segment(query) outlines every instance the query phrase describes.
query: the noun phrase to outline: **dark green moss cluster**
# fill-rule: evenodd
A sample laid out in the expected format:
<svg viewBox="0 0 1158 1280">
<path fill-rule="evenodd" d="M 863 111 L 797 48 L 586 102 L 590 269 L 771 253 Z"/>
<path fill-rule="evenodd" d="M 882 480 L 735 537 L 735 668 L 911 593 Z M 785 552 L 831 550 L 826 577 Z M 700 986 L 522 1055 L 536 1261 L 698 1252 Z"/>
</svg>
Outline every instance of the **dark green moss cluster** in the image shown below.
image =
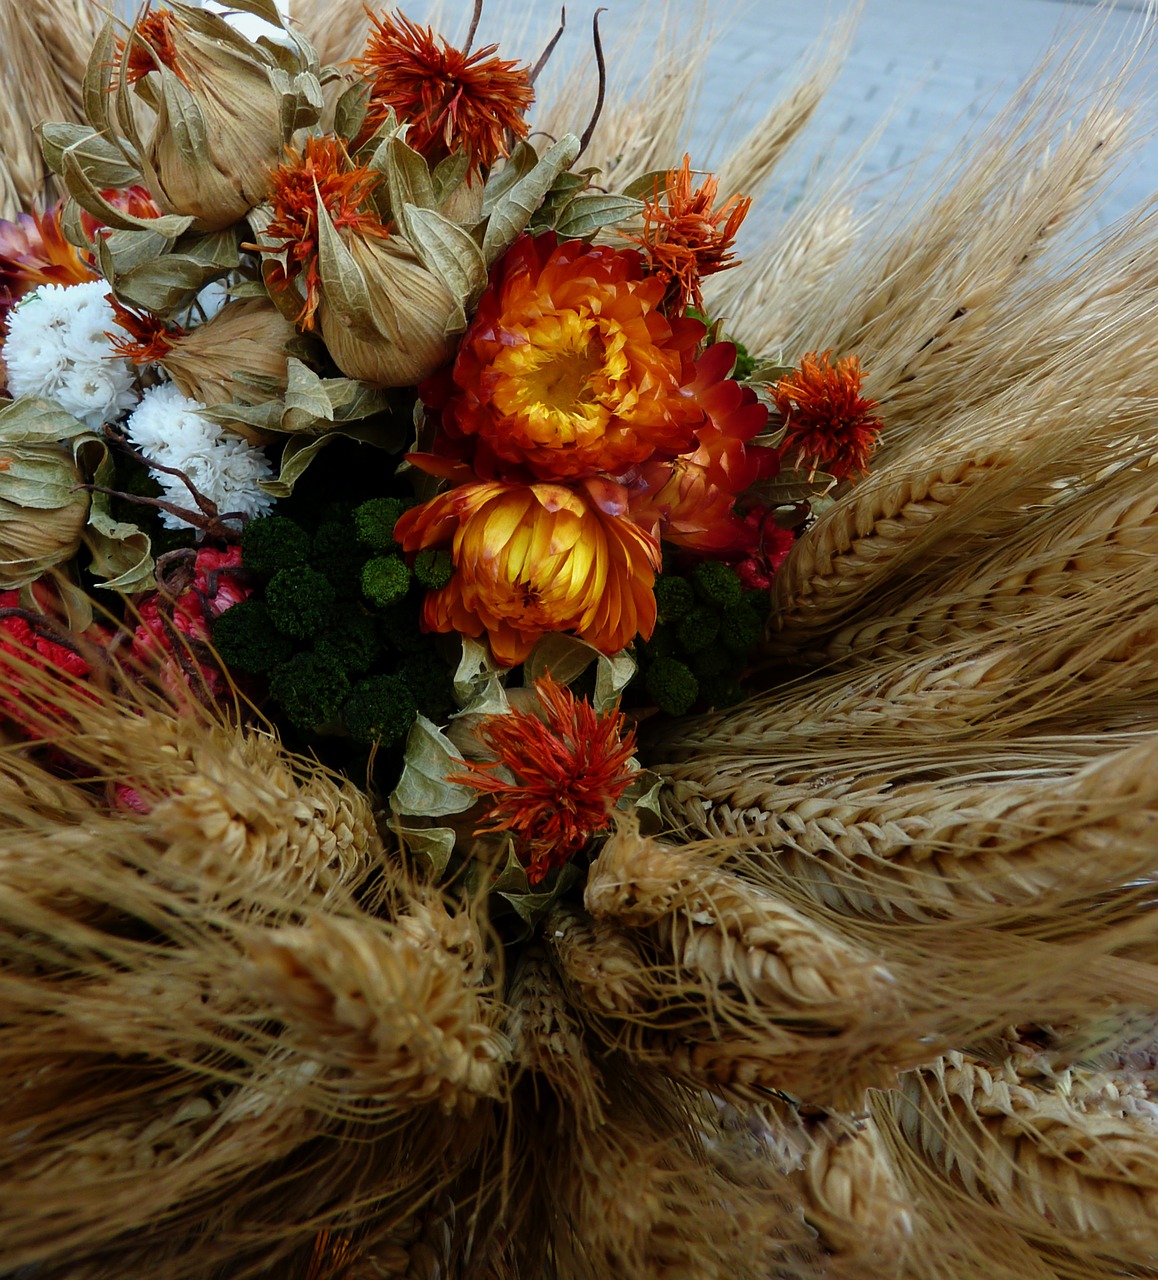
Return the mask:
<svg viewBox="0 0 1158 1280">
<path fill-rule="evenodd" d="M 450 671 L 430 638 L 420 632 L 419 613 L 431 567 L 427 564 L 418 576 L 404 561 L 393 538 L 393 526 L 408 504 L 399 498 L 373 498 L 359 504 L 330 502 L 312 527 L 280 514 L 251 520 L 242 537 L 242 565 L 257 580 L 253 596 L 224 613 L 215 623 L 213 639 L 222 657 L 234 670 L 266 678 L 274 708 L 297 730 L 308 735 L 318 730 L 344 731 L 360 745 L 400 745 L 418 711 L 437 721 L 453 708 Z"/>
<path fill-rule="evenodd" d="M 636 645 L 641 669 L 630 690 L 633 700 L 647 702 L 669 715 L 684 715 L 696 707 L 715 708 L 730 706 L 743 696 L 738 679 L 761 636 L 768 611 L 764 593 L 745 591 L 737 574 L 727 566 L 706 560 L 684 575 L 670 570 L 656 579 L 655 590 L 659 620 L 651 639 Z"/>
</svg>

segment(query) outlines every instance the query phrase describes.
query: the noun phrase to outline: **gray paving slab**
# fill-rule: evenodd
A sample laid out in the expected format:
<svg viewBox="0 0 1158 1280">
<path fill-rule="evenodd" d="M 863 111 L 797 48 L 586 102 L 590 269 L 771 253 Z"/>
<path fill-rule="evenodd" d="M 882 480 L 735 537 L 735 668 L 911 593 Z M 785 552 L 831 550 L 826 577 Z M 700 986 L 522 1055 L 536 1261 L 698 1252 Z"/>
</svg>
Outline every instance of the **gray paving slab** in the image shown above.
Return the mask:
<svg viewBox="0 0 1158 1280">
<path fill-rule="evenodd" d="M 1138 0 L 1108 8 L 1066 0 L 865 0 L 848 60 L 799 149 L 795 170 L 789 168 L 768 200 L 793 200 L 805 169 L 821 154 L 834 166 L 846 165 L 884 120 L 880 137 L 860 159 L 865 199 L 887 192 L 892 184 L 932 174 L 952 149 L 991 121 L 1052 48 L 1075 46 L 1085 57 L 1072 91 L 1076 99 L 1093 86 L 1103 66 L 1120 60 L 1147 23 L 1146 7 Z M 755 123 L 812 48 L 846 12 L 844 5 L 803 4 L 796 0 L 755 0 L 744 9 L 713 6 L 711 23 L 719 37 L 712 45 L 688 143 L 697 163 L 707 166 Z M 480 32 L 501 31 L 506 49 L 531 57 L 558 21 L 559 5 L 538 0 L 491 0 Z M 1103 226 L 1158 193 L 1158 140 L 1144 136 L 1095 219 Z M 609 36 L 663 6 L 665 0 L 604 0 L 603 31 Z M 585 47 L 595 0 L 571 0 L 567 5 L 568 32 L 558 54 L 564 59 Z M 1158 49 L 1137 53 L 1128 96 L 1139 101 L 1158 92 Z M 471 8 L 467 0 L 446 0 L 441 27 L 452 38 L 461 36 Z M 697 0 L 666 0 L 677 21 L 691 30 L 698 8 Z M 1158 114 L 1153 100 L 1141 114 L 1155 124 Z"/>
</svg>

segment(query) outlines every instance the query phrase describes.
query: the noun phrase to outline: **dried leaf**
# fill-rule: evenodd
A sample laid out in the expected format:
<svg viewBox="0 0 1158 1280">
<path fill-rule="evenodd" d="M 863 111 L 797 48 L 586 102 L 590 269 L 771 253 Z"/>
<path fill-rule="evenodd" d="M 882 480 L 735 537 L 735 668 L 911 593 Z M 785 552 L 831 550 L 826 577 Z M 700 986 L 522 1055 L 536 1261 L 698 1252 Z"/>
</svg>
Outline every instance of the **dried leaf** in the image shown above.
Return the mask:
<svg viewBox="0 0 1158 1280">
<path fill-rule="evenodd" d="M 443 827 L 415 828 L 399 827 L 396 830 L 404 842 L 408 851 L 425 859 L 429 867 L 432 877 L 436 882 L 442 879 L 454 851 L 456 836 L 452 829 Z"/>
<path fill-rule="evenodd" d="M 625 196 L 592 193 L 578 195 L 569 201 L 555 225 L 556 230 L 562 239 L 586 238 L 603 228 L 625 222 L 638 215 L 643 209 L 643 202 Z"/>
<path fill-rule="evenodd" d="M 174 239 L 190 227 L 195 219 L 187 215 L 164 215 L 152 219 L 139 218 L 110 204 L 101 194 L 99 189 L 88 178 L 80 162 L 68 148 L 61 153 L 60 174 L 67 190 L 77 203 L 107 226 L 123 230 L 150 230 L 169 239 Z"/>
<path fill-rule="evenodd" d="M 556 180 L 577 158 L 580 148 L 579 139 L 568 133 L 553 145 L 528 173 L 516 182 L 497 200 L 487 222 L 482 248 L 485 262 L 490 266 L 505 252 L 525 228 Z"/>
<path fill-rule="evenodd" d="M 64 151 L 69 151 L 92 183 L 99 189 L 125 188 L 141 181 L 141 173 L 138 167 L 127 162 L 121 151 L 87 125 L 46 121 L 38 127 L 42 152 L 45 162 L 53 172 L 62 173 Z"/>
<path fill-rule="evenodd" d="M 120 522 L 111 517 L 109 495 L 93 491 L 88 523 L 83 536 L 91 555 L 90 571 L 103 588 L 131 594 L 155 587 L 154 566 L 149 536 L 135 524 Z M 103 460 L 96 468 L 94 479 L 96 484 L 110 488 L 115 477 L 113 463 L 106 450 Z"/>
<path fill-rule="evenodd" d="M 357 263 L 342 241 L 320 196 L 316 204 L 318 225 L 319 269 L 326 303 L 357 338 L 367 341 L 378 339 L 367 283 Z"/>
<path fill-rule="evenodd" d="M 357 80 L 340 95 L 335 106 L 334 115 L 334 133 L 351 143 L 361 131 L 366 117 L 372 87 L 367 81 Z"/>
<path fill-rule="evenodd" d="M 406 205 L 403 214 L 409 238 L 424 266 L 442 280 L 452 294 L 467 308 L 472 307 L 486 286 L 488 277 L 486 262 L 477 243 L 461 226 L 433 210 Z"/>
<path fill-rule="evenodd" d="M 465 812 L 477 801 L 477 794 L 472 788 L 448 782 L 447 778 L 463 769 L 465 761 L 449 738 L 431 721 L 419 714 L 408 735 L 402 774 L 389 802 L 395 813 L 437 817 Z"/>
</svg>

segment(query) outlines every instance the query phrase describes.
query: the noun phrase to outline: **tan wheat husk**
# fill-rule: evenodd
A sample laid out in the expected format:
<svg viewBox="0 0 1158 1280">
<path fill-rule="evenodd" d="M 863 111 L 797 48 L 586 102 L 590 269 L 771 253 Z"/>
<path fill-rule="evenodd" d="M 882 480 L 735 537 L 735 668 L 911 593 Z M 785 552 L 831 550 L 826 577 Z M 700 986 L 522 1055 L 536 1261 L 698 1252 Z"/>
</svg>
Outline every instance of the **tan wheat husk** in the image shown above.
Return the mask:
<svg viewBox="0 0 1158 1280">
<path fill-rule="evenodd" d="M 1073 1254 L 1069 1267 L 1058 1274 L 1113 1274 L 1115 1268 L 1148 1265 L 1154 1258 L 1155 1124 L 1152 1102 L 1127 1086 L 1125 1097 L 1113 1082 L 1026 1075 L 1014 1059 L 989 1065 L 955 1052 L 931 1068 L 908 1077 L 898 1098 L 881 1100 L 878 1109 L 906 1175 L 915 1179 L 926 1196 L 944 1199 L 947 1193 L 974 1199 L 991 1218 L 1008 1223 L 1038 1247 L 1063 1248 Z"/>
<path fill-rule="evenodd" d="M 1063 893 L 1075 901 L 1146 872 L 1147 846 L 1158 816 L 1158 742 L 1151 735 L 1106 736 L 1085 741 L 1028 741 L 1000 751 L 992 742 L 942 753 L 940 759 L 911 755 L 906 779 L 901 759 L 829 759 L 811 770 L 785 752 L 701 758 L 664 767 L 674 784 L 665 792 L 664 805 L 670 820 L 711 837 L 744 837 L 732 861 L 746 876 L 778 888 L 786 879 L 830 907 L 884 917 L 963 918 L 999 907 L 1031 907 L 1044 897 L 1056 903 Z"/>
</svg>

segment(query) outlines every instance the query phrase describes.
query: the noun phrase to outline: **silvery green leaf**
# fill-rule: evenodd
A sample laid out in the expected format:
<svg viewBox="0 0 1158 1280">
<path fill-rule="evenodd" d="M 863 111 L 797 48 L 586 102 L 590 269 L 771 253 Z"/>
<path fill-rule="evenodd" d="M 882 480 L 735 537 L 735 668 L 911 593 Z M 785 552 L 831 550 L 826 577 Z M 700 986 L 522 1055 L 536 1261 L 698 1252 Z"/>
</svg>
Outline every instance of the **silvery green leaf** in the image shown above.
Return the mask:
<svg viewBox="0 0 1158 1280">
<path fill-rule="evenodd" d="M 399 438 L 394 425 L 367 424 L 363 426 L 335 425 L 320 435 L 292 435 L 283 449 L 278 479 L 259 481 L 259 488 L 277 499 L 288 497 L 293 491 L 294 486 L 321 449 L 336 438 L 343 437 L 393 452 L 399 448 Z"/>
<path fill-rule="evenodd" d="M 230 300 L 237 300 L 245 298 L 255 298 L 268 299 L 269 295 L 263 282 L 256 280 L 246 280 L 235 284 L 231 284 L 228 291 Z"/>
<path fill-rule="evenodd" d="M 237 269 L 241 259 L 240 240 L 237 230 L 232 227 L 214 232 L 200 233 L 189 232 L 183 235 L 173 247 L 174 252 L 190 258 L 208 267 L 216 267 L 222 272 Z"/>
<path fill-rule="evenodd" d="M 88 178 L 78 159 L 67 149 L 61 153 L 61 174 L 67 190 L 77 203 L 107 226 L 123 230 L 150 230 L 169 239 L 174 239 L 189 228 L 194 220 L 191 216 L 168 215 L 147 219 L 137 217 L 110 204 Z"/>
<path fill-rule="evenodd" d="M 465 150 L 458 150 L 438 163 L 433 170 L 431 176 L 436 204 L 441 207 L 462 184 L 466 178 L 471 161 Z"/>
<path fill-rule="evenodd" d="M 444 827 L 414 828 L 400 826 L 395 829 L 403 840 L 408 851 L 424 859 L 429 867 L 432 879 L 437 882 L 442 879 L 454 850 L 456 839 L 455 833 L 452 829 Z"/>
<path fill-rule="evenodd" d="M 498 202 L 511 188 L 534 168 L 538 161 L 537 152 L 528 142 L 518 142 L 501 167 L 494 168 L 488 176 L 484 187 L 483 216 L 489 216 Z"/>
<path fill-rule="evenodd" d="M 486 286 L 488 277 L 486 262 L 478 245 L 468 232 L 456 223 L 433 210 L 407 205 L 404 209 L 404 219 L 409 231 L 409 238 L 424 266 L 443 281 L 451 293 L 466 307 L 472 307 Z M 465 328 L 465 313 L 462 318 Z"/>
<path fill-rule="evenodd" d="M 284 400 L 285 406 L 281 429 L 290 432 L 307 431 L 319 422 L 328 423 L 333 422 L 333 409 L 321 378 L 300 361 L 290 357 L 287 361 L 287 382 Z"/>
<path fill-rule="evenodd" d="M 115 63 L 116 40 L 113 20 L 109 19 L 102 25 L 89 55 L 81 87 L 82 100 L 85 118 L 97 132 L 107 135 L 111 133 L 108 107 L 113 67 Z"/>
<path fill-rule="evenodd" d="M 334 117 L 334 132 L 348 142 L 352 142 L 361 131 L 366 118 L 371 89 L 371 84 L 362 80 L 358 80 L 353 83 L 340 95 L 335 106 Z"/>
<path fill-rule="evenodd" d="M 483 715 L 505 713 L 509 708 L 503 685 L 505 670 L 496 664 L 486 643 L 478 638 L 461 636 L 462 655 L 453 677 L 453 692 L 462 714 Z"/>
<path fill-rule="evenodd" d="M 327 303 L 341 322 L 348 325 L 354 337 L 373 342 L 379 337 L 375 323 L 368 286 L 357 263 L 342 241 L 320 197 L 316 201 L 320 276 Z"/>
<path fill-rule="evenodd" d="M 548 633 L 539 640 L 524 663 L 524 681 L 529 686 L 549 673 L 557 683 L 569 685 L 575 680 L 601 655 L 597 649 L 577 637 L 561 633 Z"/>
<path fill-rule="evenodd" d="M 189 307 L 202 287 L 223 274 L 220 268 L 207 266 L 188 256 L 172 253 L 139 264 L 129 271 L 117 274 L 112 283 L 117 298 L 124 303 L 148 310 L 162 317 L 168 317 Z"/>
<path fill-rule="evenodd" d="M 67 150 L 72 154 L 91 182 L 97 187 L 103 189 L 128 187 L 142 180 L 138 166 L 129 163 L 120 150 L 87 125 L 47 122 L 38 126 L 42 153 L 46 163 L 53 172 L 62 172 L 62 154 Z"/>
<path fill-rule="evenodd" d="M 529 172 L 512 185 L 496 202 L 488 219 L 482 246 L 483 255 L 488 266 L 494 263 L 510 246 L 526 227 L 554 182 L 578 158 L 580 142 L 574 135 L 567 134 L 553 145 Z"/>
<path fill-rule="evenodd" d="M 187 163 L 195 166 L 207 163 L 209 142 L 208 127 L 197 99 L 175 74 L 163 65 L 159 69 L 162 97 L 173 141 Z"/>
<path fill-rule="evenodd" d="M 555 226 L 558 235 L 564 239 L 586 238 L 603 228 L 628 221 L 641 212 L 644 207 L 642 201 L 619 195 L 607 195 L 599 193 L 584 193 L 576 196 L 568 202 Z"/>
<path fill-rule="evenodd" d="M 90 248 L 90 243 L 82 221 L 83 211 L 81 207 L 73 198 L 66 196 L 64 202 L 60 220 L 62 233 L 69 243 L 86 250 Z"/>
<path fill-rule="evenodd" d="M 9 446 L 5 448 L 4 468 L 0 475 L 0 490 L 6 500 L 23 509 L 44 511 L 81 505 L 88 506 L 88 492 L 78 488 L 81 479 L 71 453 L 66 446 L 55 444 Z"/>
<path fill-rule="evenodd" d="M 145 263 L 154 262 L 168 250 L 171 241 L 150 231 L 112 231 L 96 238 L 94 244 L 98 265 L 103 276 L 113 285 L 120 273 L 130 271 Z"/>
<path fill-rule="evenodd" d="M 232 10 L 248 13 L 263 20 L 280 29 L 285 29 L 284 19 L 274 0 L 229 0 L 228 8 Z"/>
<path fill-rule="evenodd" d="M 597 660 L 595 689 L 593 699 L 593 706 L 598 714 L 603 715 L 614 709 L 623 691 L 636 673 L 637 664 L 633 656 L 625 649 L 613 655 L 600 654 Z"/>
<path fill-rule="evenodd" d="M 200 410 L 198 416 L 222 426 L 228 427 L 238 425 L 264 432 L 275 432 L 280 431 L 284 407 L 280 400 L 271 400 L 263 403 L 250 405 L 234 402 Z"/>
<path fill-rule="evenodd" d="M 667 170 L 651 170 L 634 179 L 623 188 L 622 195 L 642 200 L 655 197 L 657 189 L 661 192 L 665 190 L 666 184 Z"/>
<path fill-rule="evenodd" d="M 408 207 L 434 210 L 438 205 L 428 164 L 418 153 L 408 146 L 398 133 L 381 145 L 384 152 L 386 184 L 391 208 L 406 235 L 410 238 L 410 225 L 407 214 Z"/>
<path fill-rule="evenodd" d="M 283 139 L 288 142 L 299 129 L 307 128 L 317 123 L 324 108 L 320 83 L 315 76 L 307 72 L 294 72 L 278 67 L 269 72 L 271 82 L 280 96 L 280 126 Z"/>
<path fill-rule="evenodd" d="M 641 833 L 653 834 L 663 827 L 663 817 L 659 801 L 665 782 L 661 776 L 649 770 L 639 769 L 616 807 L 623 812 L 634 812 L 639 820 Z"/>
<path fill-rule="evenodd" d="M 513 893 L 517 895 L 530 894 L 531 888 L 526 869 L 516 856 L 513 843 L 508 836 L 506 848 L 506 858 L 503 866 L 490 885 L 492 891 L 504 894 Z"/>
<path fill-rule="evenodd" d="M 135 524 L 115 520 L 110 513 L 109 495 L 94 491 L 84 538 L 91 554 L 90 571 L 105 588 L 130 594 L 155 588 L 154 567 L 149 536 Z M 99 485 L 111 488 L 114 478 L 114 465 L 106 450 L 104 458 L 95 471 L 94 481 Z"/>
<path fill-rule="evenodd" d="M 393 413 L 390 395 L 382 389 L 356 379 L 340 378 L 323 379 L 325 391 L 331 406 L 334 422 L 354 422 L 381 415 L 389 415 Z M 404 443 L 402 428 L 391 424 L 391 430 L 396 432 L 397 446 L 400 450 Z"/>
<path fill-rule="evenodd" d="M 448 777 L 464 770 L 465 760 L 447 736 L 431 721 L 419 714 L 408 735 L 402 774 L 390 800 L 392 811 L 404 815 L 408 814 L 434 818 L 465 812 L 477 801 L 477 794 L 473 788 L 449 782 Z"/>
<path fill-rule="evenodd" d="M 774 362 L 764 362 L 756 366 L 746 381 L 772 384 L 788 378 L 796 372 L 795 366 L 779 364 Z"/>
<path fill-rule="evenodd" d="M 91 432 L 90 428 L 53 401 L 32 397 L 21 397 L 4 404 L 0 411 L 0 447 L 6 448 L 16 445 L 54 444 L 60 441 L 73 439 Z M 35 299 L 22 305 L 37 305 Z"/>
</svg>

